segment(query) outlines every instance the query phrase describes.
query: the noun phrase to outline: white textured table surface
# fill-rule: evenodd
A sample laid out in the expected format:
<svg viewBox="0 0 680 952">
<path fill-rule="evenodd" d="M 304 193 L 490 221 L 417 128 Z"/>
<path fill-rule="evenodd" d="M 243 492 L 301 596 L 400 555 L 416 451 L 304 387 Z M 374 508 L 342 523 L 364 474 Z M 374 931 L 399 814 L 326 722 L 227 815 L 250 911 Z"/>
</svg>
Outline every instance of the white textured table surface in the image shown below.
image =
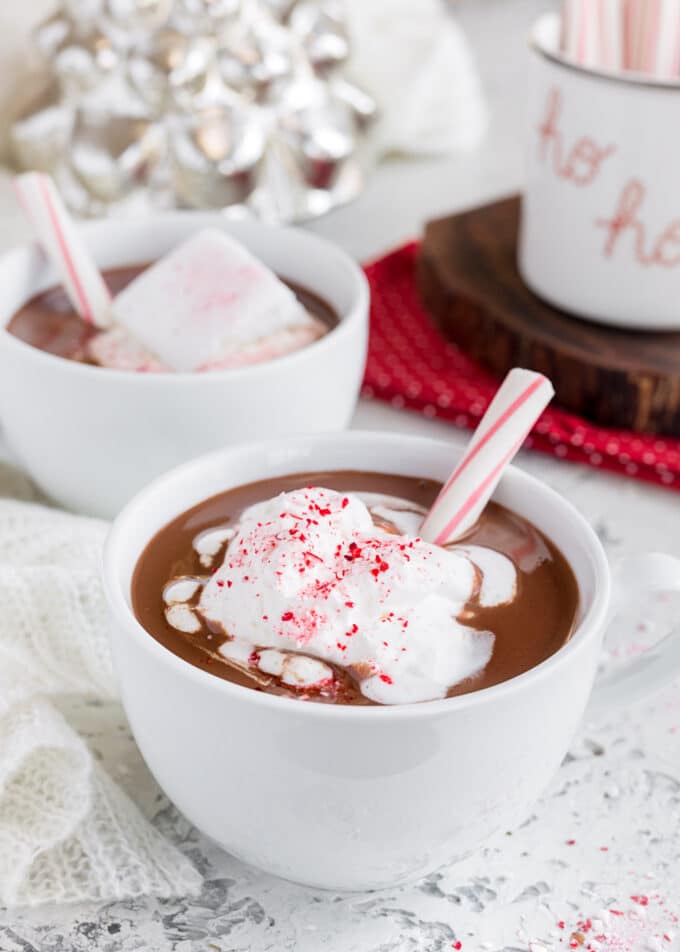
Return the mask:
<svg viewBox="0 0 680 952">
<path fill-rule="evenodd" d="M 154 819 L 154 823 L 185 850 L 207 878 L 202 896 L 193 901 L 140 901 L 95 907 L 48 908 L 0 914 L 0 952 L 77 952 L 81 950 L 177 952 L 290 952 L 437 952 L 451 949 L 520 952 L 587 948 L 638 952 L 680 949 L 680 698 L 676 684 L 649 702 L 612 717 L 610 723 L 586 724 L 551 787 L 520 830 L 498 836 L 484 850 L 460 864 L 441 870 L 415 886 L 376 894 L 340 896 L 286 884 L 249 869 L 205 841 L 163 798 L 146 771 L 117 706 L 88 707 L 79 712 L 88 736 L 110 771 Z M 418 232 L 425 218 L 505 194 L 521 185 L 521 123 L 524 75 L 523 37 L 533 16 L 547 5 L 539 0 L 464 0 L 459 14 L 478 50 L 493 114 L 489 137 L 479 152 L 445 161 L 390 164 L 379 171 L 360 201 L 312 226 L 362 258 L 372 257 Z M 680 500 L 674 493 L 525 453 L 519 464 L 565 493 L 595 526 L 612 560 L 640 550 L 665 550 L 680 555 Z M 608 663 L 614 664 L 640 650 L 678 610 L 678 602 L 640 606 L 646 624 L 622 620 L 610 637 Z M 374 404 L 361 404 L 353 424 L 360 428 L 389 428 L 459 440 L 460 436 L 448 426 Z M 0 244 L 9 245 L 24 233 L 24 225 L 9 211 L 0 230 Z"/>
</svg>

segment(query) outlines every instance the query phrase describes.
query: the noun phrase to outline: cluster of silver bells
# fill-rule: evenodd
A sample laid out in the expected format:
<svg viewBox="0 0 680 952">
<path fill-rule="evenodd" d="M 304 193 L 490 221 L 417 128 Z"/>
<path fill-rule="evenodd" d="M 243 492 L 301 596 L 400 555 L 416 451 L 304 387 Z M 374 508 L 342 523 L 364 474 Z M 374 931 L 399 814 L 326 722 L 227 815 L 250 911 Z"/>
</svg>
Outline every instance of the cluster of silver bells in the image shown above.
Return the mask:
<svg viewBox="0 0 680 952">
<path fill-rule="evenodd" d="M 269 221 L 294 221 L 314 217 L 355 196 L 362 187 L 367 154 L 367 133 L 377 114 L 374 100 L 342 75 L 351 47 L 340 0 L 65 0 L 61 9 L 36 29 L 34 39 L 45 68 L 43 86 L 35 90 L 12 126 L 11 138 L 15 159 L 20 168 L 45 170 L 55 175 L 68 202 L 81 214 L 101 214 L 142 191 L 154 207 L 249 209 Z"/>
</svg>

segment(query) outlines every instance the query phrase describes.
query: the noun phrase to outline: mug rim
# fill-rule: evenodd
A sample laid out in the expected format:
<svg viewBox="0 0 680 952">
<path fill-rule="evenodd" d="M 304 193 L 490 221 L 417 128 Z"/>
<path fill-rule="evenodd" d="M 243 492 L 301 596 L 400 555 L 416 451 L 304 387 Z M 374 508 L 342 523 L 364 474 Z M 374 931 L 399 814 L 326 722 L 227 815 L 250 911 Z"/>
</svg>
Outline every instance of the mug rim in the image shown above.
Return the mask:
<svg viewBox="0 0 680 952">
<path fill-rule="evenodd" d="M 418 450 L 451 453 L 452 447 L 447 441 L 386 431 L 357 430 L 338 434 L 325 434 L 255 442 L 226 448 L 198 457 L 171 470 L 154 480 L 129 501 L 114 520 L 105 543 L 103 559 L 103 580 L 108 607 L 115 623 L 111 629 L 111 638 L 121 637 L 115 627 L 122 624 L 128 630 L 125 636 L 139 637 L 145 649 L 161 663 L 175 669 L 179 676 L 191 679 L 234 700 L 304 717 L 352 720 L 374 719 L 399 720 L 444 715 L 502 699 L 549 676 L 567 657 L 579 651 L 604 625 L 610 599 L 611 579 L 609 565 L 601 543 L 591 526 L 571 503 L 541 480 L 511 465 L 503 477 L 526 487 L 527 493 L 540 496 L 552 507 L 561 510 L 560 522 L 571 524 L 589 549 L 595 583 L 592 601 L 567 641 L 541 663 L 514 677 L 489 687 L 453 697 L 407 704 L 366 706 L 302 703 L 297 699 L 260 692 L 218 677 L 187 662 L 155 639 L 139 622 L 127 598 L 118 570 L 121 563 L 128 568 L 125 549 L 128 526 L 135 524 L 136 512 L 150 508 L 158 490 L 195 473 L 198 482 L 202 468 L 233 455 L 283 449 L 292 445 L 312 447 L 348 439 L 359 447 L 379 441 L 407 448 L 413 456 Z M 183 505 L 163 524 L 187 510 Z M 584 595 L 577 579 L 579 595 Z M 136 565 L 142 550 L 134 557 Z"/>
<path fill-rule="evenodd" d="M 559 21 L 559 13 L 551 11 L 540 15 L 534 22 L 530 30 L 528 41 L 529 48 L 534 52 L 558 67 L 583 76 L 598 80 L 630 87 L 650 88 L 662 91 L 673 92 L 680 92 L 680 79 L 669 79 L 655 78 L 647 74 L 633 71 L 623 71 L 617 72 L 579 64 L 572 61 L 557 51 L 548 48 L 542 38 L 538 35 L 543 23 Z"/>
<path fill-rule="evenodd" d="M 352 331 L 354 324 L 362 321 L 369 305 L 370 295 L 367 278 L 358 262 L 340 246 L 323 237 L 304 229 L 290 226 L 270 225 L 253 219 L 231 220 L 221 212 L 187 211 L 177 211 L 157 214 L 145 219 L 109 219 L 83 223 L 78 226 L 85 238 L 123 227 L 128 229 L 157 227 L 160 231 L 165 223 L 195 222 L 196 230 L 203 227 L 235 226 L 235 231 L 250 229 L 255 232 L 277 232 L 281 242 L 300 237 L 318 245 L 324 255 L 333 255 L 346 270 L 352 299 L 349 305 L 342 311 L 329 301 L 339 318 L 337 325 L 322 337 L 303 347 L 274 359 L 247 366 L 212 370 L 207 375 L 193 371 L 180 371 L 161 373 L 143 373 L 87 364 L 44 351 L 22 340 L 9 332 L 6 327 L 13 315 L 0 324 L 0 340 L 4 345 L 15 349 L 17 354 L 44 363 L 56 369 L 60 366 L 65 373 L 79 374 L 84 379 L 119 381 L 140 386 L 156 386 L 169 385 L 190 386 L 191 382 L 228 379 L 236 382 L 265 375 L 272 365 L 291 369 L 309 353 L 315 355 L 331 347 Z M 28 261 L 32 255 L 41 254 L 39 243 L 35 240 L 22 243 L 0 255 L 0 276 L 6 263 L 23 258 Z M 140 263 L 136 260 L 120 267 Z"/>
</svg>

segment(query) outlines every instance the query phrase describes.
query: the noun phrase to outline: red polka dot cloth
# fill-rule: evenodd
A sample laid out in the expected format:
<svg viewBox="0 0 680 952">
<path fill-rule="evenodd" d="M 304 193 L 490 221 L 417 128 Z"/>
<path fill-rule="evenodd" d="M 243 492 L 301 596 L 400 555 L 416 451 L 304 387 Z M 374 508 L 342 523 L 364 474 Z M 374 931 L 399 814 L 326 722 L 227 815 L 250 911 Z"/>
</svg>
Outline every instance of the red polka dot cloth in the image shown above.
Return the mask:
<svg viewBox="0 0 680 952">
<path fill-rule="evenodd" d="M 416 243 L 411 243 L 364 267 L 372 292 L 369 351 L 363 390 L 364 396 L 383 400 L 395 407 L 416 410 L 428 417 L 448 420 L 458 427 L 474 428 L 498 387 L 498 380 L 446 340 L 430 321 L 419 300 L 415 282 Z M 601 427 L 551 405 L 545 412 L 526 441 L 525 446 L 549 454 L 680 490 L 680 440 Z"/>
</svg>

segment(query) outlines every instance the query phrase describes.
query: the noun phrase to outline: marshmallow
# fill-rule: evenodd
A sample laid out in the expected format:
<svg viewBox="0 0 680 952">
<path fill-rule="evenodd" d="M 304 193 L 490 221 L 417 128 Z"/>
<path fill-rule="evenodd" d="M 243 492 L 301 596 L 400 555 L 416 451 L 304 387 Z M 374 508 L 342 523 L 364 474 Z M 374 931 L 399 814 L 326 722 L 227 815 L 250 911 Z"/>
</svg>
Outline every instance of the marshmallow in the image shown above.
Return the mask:
<svg viewBox="0 0 680 952">
<path fill-rule="evenodd" d="M 203 583 L 203 579 L 188 576 L 178 578 L 166 585 L 163 591 L 163 600 L 166 605 L 172 605 L 189 601 L 196 593 Z"/>
<path fill-rule="evenodd" d="M 219 653 L 224 657 L 230 661 L 245 668 L 248 668 L 253 651 L 252 643 L 238 639 L 232 639 L 223 643 L 219 648 Z"/>
<path fill-rule="evenodd" d="M 174 628 L 188 634 L 197 634 L 201 629 L 201 621 L 194 612 L 188 605 L 178 602 L 170 605 L 165 611 L 166 621 Z"/>
<path fill-rule="evenodd" d="M 225 527 L 209 529 L 199 534 L 193 541 L 193 549 L 199 556 L 199 560 L 203 566 L 210 568 L 214 559 L 222 548 L 234 535 L 236 531 L 232 528 Z"/>
<path fill-rule="evenodd" d="M 513 562 L 505 555 L 490 548 L 476 545 L 457 546 L 456 551 L 467 555 L 480 571 L 481 577 L 478 600 L 481 607 L 493 607 L 512 602 L 517 594 L 517 573 Z"/>
<path fill-rule="evenodd" d="M 369 509 L 375 521 L 381 522 L 393 526 L 400 533 L 406 535 L 417 536 L 423 521 L 427 513 L 427 509 L 419 504 L 381 493 L 361 492 L 357 494 Z"/>
<path fill-rule="evenodd" d="M 270 270 L 234 239 L 216 229 L 206 229 L 182 243 L 143 272 L 116 297 L 113 308 L 115 318 L 139 343 L 170 368 L 177 371 L 197 371 L 239 366 L 273 358 L 309 343 L 324 332 L 323 325 L 307 313 L 291 290 Z"/>
<path fill-rule="evenodd" d="M 327 665 L 318 659 L 299 654 L 282 652 L 275 649 L 266 649 L 258 654 L 256 663 L 260 671 L 280 678 L 283 683 L 298 688 L 316 688 L 332 681 L 333 677 L 333 670 Z"/>
</svg>

